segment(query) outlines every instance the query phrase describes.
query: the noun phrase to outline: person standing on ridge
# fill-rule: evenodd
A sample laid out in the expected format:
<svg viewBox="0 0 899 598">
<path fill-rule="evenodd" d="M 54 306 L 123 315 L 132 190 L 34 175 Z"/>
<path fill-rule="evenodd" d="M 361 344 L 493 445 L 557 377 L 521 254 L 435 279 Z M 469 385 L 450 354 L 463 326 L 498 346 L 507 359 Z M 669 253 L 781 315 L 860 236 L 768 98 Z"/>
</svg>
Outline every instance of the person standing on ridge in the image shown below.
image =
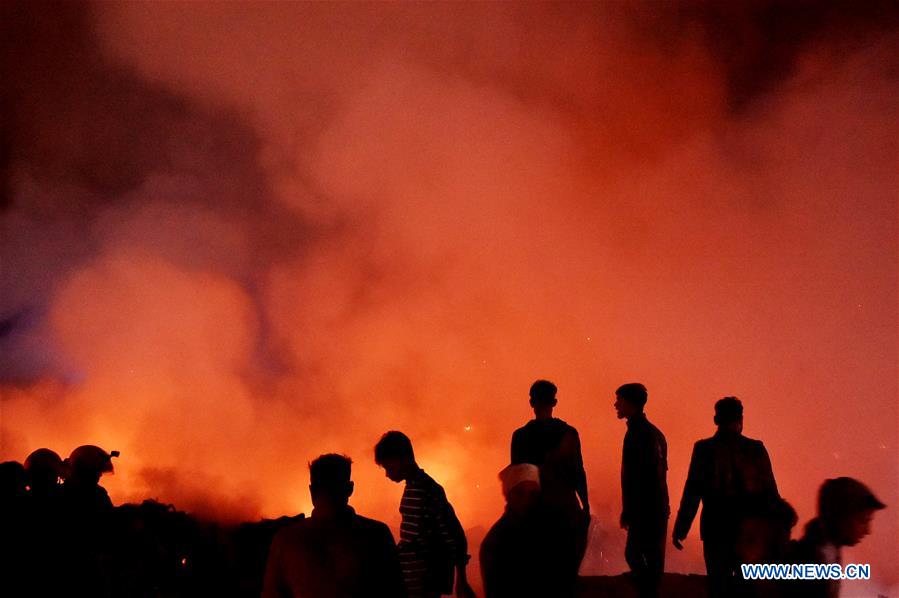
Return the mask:
<svg viewBox="0 0 899 598">
<path fill-rule="evenodd" d="M 664 570 L 667 528 L 670 512 L 667 482 L 667 445 L 665 437 L 646 417 L 644 409 L 648 396 L 646 387 L 638 382 L 621 385 L 616 391 L 615 409 L 618 419 L 627 419 L 627 430 L 623 442 L 621 476 L 622 500 L 621 527 L 627 531 L 625 558 L 631 570 L 632 576 L 641 598 L 653 598 L 657 596 Z"/>
<path fill-rule="evenodd" d="M 680 550 L 698 510 L 699 502 L 703 504 L 700 526 L 710 597 L 731 597 L 742 580 L 736 546 L 743 505 L 752 500 L 780 497 L 778 491 L 769 456 L 762 442 L 743 436 L 743 405 L 737 397 L 726 397 L 716 402 L 714 420 L 719 430 L 712 437 L 700 440 L 695 443 L 678 513 L 675 522 L 672 539 L 673 545 Z"/>
<path fill-rule="evenodd" d="M 557 404 L 557 387 L 551 381 L 537 380 L 532 385 L 529 392 L 529 403 L 534 413 L 534 418 L 513 433 L 511 444 L 511 465 L 529 463 L 538 466 L 540 473 L 541 497 L 547 516 L 556 519 L 566 541 L 557 548 L 567 561 L 572 587 L 576 582 L 579 567 L 586 549 L 590 512 L 588 492 L 579 436 L 576 429 L 562 420 L 553 416 L 553 411 Z"/>
</svg>

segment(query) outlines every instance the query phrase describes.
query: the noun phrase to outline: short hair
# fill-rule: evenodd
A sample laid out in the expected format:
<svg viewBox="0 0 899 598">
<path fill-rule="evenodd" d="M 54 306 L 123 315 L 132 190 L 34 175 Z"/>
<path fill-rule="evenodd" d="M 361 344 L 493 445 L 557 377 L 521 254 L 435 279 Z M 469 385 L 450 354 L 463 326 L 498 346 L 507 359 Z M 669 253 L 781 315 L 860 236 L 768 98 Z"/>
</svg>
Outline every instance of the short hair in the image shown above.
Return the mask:
<svg viewBox="0 0 899 598">
<path fill-rule="evenodd" d="M 742 419 L 743 415 L 743 406 L 741 401 L 737 397 L 729 396 L 721 399 L 716 402 L 714 407 L 715 415 L 714 420 L 717 425 L 725 425 L 736 422 Z"/>
<path fill-rule="evenodd" d="M 641 408 L 645 407 L 648 397 L 648 393 L 646 387 L 640 383 L 628 383 L 620 386 L 616 391 L 616 396 L 617 396 Z"/>
<path fill-rule="evenodd" d="M 406 458 L 414 460 L 414 454 L 411 441 L 408 436 L 399 431 L 387 431 L 381 438 L 375 446 L 375 461 L 379 464 L 383 463 L 385 460 L 393 458 Z"/>
<path fill-rule="evenodd" d="M 351 466 L 352 462 L 350 458 L 346 456 L 332 453 L 319 456 L 309 464 L 310 476 L 310 485 L 317 488 L 324 489 L 340 489 L 350 482 L 351 478 Z"/>
<path fill-rule="evenodd" d="M 557 389 L 556 385 L 549 381 L 541 379 L 534 382 L 530 387 L 529 394 L 532 405 L 549 406 L 555 406 L 557 403 L 556 395 Z"/>
</svg>

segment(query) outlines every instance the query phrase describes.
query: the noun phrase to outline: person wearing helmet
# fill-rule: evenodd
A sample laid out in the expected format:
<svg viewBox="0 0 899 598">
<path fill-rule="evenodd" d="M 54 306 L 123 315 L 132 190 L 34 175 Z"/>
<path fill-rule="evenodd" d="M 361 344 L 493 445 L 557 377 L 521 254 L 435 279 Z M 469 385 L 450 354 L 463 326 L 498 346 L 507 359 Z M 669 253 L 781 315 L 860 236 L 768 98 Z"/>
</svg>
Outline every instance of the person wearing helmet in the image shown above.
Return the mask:
<svg viewBox="0 0 899 598">
<path fill-rule="evenodd" d="M 57 453 L 47 448 L 41 448 L 34 451 L 26 458 L 24 466 L 28 488 L 28 493 L 32 510 L 42 511 L 57 506 L 61 490 L 60 480 L 63 476 L 63 461 Z"/>
<path fill-rule="evenodd" d="M 73 450 L 66 462 L 67 470 L 66 485 L 73 483 L 77 485 L 86 487 L 98 486 L 101 476 L 105 473 L 113 473 L 112 457 L 118 456 L 118 450 L 108 453 L 99 447 L 92 445 L 83 445 Z"/>
<path fill-rule="evenodd" d="M 28 556 L 24 574 L 27 584 L 27 595 L 63 595 L 65 589 L 56 573 L 56 568 L 49 563 L 58 563 L 63 557 L 59 550 L 62 515 L 62 487 L 59 480 L 63 477 L 63 461 L 57 453 L 47 448 L 41 448 L 32 452 L 25 460 L 24 467 L 28 487 L 27 498 L 27 515 L 25 521 L 27 534 L 24 551 Z"/>
<path fill-rule="evenodd" d="M 101 596 L 105 594 L 106 577 L 104 565 L 111 555 L 109 537 L 113 506 L 107 492 L 99 483 L 103 474 L 113 472 L 111 458 L 119 455 L 117 451 L 109 453 L 94 445 L 84 445 L 75 449 L 64 462 L 65 476 L 62 493 L 63 513 L 63 544 L 69 556 L 63 566 L 63 576 L 69 594 Z"/>
</svg>

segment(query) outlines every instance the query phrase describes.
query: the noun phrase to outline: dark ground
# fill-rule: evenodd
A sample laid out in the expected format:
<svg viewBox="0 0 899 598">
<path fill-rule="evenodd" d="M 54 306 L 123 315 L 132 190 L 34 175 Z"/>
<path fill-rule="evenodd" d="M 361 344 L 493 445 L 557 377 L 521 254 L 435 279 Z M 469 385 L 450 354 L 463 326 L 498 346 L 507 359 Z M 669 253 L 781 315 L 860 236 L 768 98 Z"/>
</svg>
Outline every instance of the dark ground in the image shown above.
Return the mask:
<svg viewBox="0 0 899 598">
<path fill-rule="evenodd" d="M 600 597 L 605 598 L 637 598 L 637 595 L 627 575 L 610 576 L 582 577 L 579 586 L 579 596 L 586 598 Z M 690 574 L 690 575 L 667 573 L 664 576 L 660 595 L 664 598 L 706 598 L 705 576 Z"/>
<path fill-rule="evenodd" d="M 125 504 L 115 508 L 105 537 L 109 548 L 102 555 L 102 581 L 98 581 L 96 596 L 126 596 L 138 598 L 183 598 L 201 596 L 218 596 L 224 598 L 259 598 L 269 545 L 278 530 L 293 523 L 304 515 L 230 525 L 203 521 L 170 505 L 148 500 L 140 504 Z M 579 582 L 579 597 L 637 598 L 628 576 L 623 574 L 615 576 L 582 577 Z M 705 598 L 705 577 L 699 575 L 665 574 L 660 596 L 674 598 Z M 4 591 L 10 580 L 0 580 L 0 595 L 7 595 Z"/>
</svg>

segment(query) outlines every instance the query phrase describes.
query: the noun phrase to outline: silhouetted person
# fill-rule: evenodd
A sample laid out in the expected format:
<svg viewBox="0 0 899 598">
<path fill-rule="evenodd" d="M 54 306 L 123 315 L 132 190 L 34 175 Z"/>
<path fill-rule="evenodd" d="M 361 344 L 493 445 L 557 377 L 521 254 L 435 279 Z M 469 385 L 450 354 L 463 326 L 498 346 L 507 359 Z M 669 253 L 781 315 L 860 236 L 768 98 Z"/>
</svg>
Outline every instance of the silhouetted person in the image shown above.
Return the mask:
<svg viewBox="0 0 899 598">
<path fill-rule="evenodd" d="M 112 458 L 118 456 L 118 451 L 107 452 L 99 447 L 92 445 L 85 445 L 75 448 L 64 463 L 65 479 L 62 490 L 62 508 L 63 526 L 62 541 L 67 558 L 62 561 L 63 578 L 71 595 L 84 595 L 103 596 L 108 595 L 106 568 L 110 555 L 110 529 L 113 507 L 107 492 L 99 483 L 104 474 L 113 473 Z"/>
<path fill-rule="evenodd" d="M 590 517 L 589 499 L 579 437 L 576 429 L 560 419 L 553 417 L 553 410 L 557 404 L 557 388 L 553 383 L 545 380 L 537 380 L 530 388 L 530 406 L 534 409 L 535 418 L 513 433 L 511 445 L 511 464 L 532 463 L 540 468 L 542 498 L 550 514 L 555 514 L 559 519 L 559 525 L 569 533 L 570 548 L 563 546 L 559 549 L 566 553 L 571 552 L 570 565 L 575 577 L 585 550 Z"/>
<path fill-rule="evenodd" d="M 0 595 L 23 595 L 26 581 L 23 568 L 26 563 L 24 549 L 27 536 L 25 525 L 26 503 L 26 477 L 23 465 L 15 461 L 0 462 Z"/>
<path fill-rule="evenodd" d="M 28 485 L 31 508 L 40 511 L 48 509 L 59 509 L 62 492 L 62 486 L 60 482 L 64 474 L 63 461 L 57 453 L 48 448 L 41 448 L 34 451 L 26 458 L 24 466 Z"/>
<path fill-rule="evenodd" d="M 820 488 L 818 498 L 817 517 L 807 524 L 802 538 L 797 542 L 791 559 L 793 563 L 841 564 L 841 549 L 845 546 L 854 546 L 869 534 L 874 513 L 886 507 L 864 484 L 852 478 L 842 477 L 826 480 Z M 787 595 L 798 598 L 838 598 L 840 582 L 836 580 L 791 581 L 786 584 L 789 589 Z"/>
<path fill-rule="evenodd" d="M 111 459 L 118 456 L 118 450 L 108 453 L 99 447 L 92 445 L 83 445 L 73 450 L 64 465 L 66 475 L 63 487 L 63 495 L 67 509 L 76 513 L 83 518 L 93 518 L 107 514 L 112 507 L 112 503 L 106 490 L 99 483 L 102 476 L 107 473 L 111 474 L 114 470 Z"/>
<path fill-rule="evenodd" d="M 410 598 L 429 598 L 452 593 L 455 569 L 456 596 L 474 596 L 466 578 L 466 567 L 470 557 L 467 552 L 467 541 L 462 527 L 441 486 L 417 465 L 410 439 L 403 432 L 389 431 L 383 435 L 375 447 L 375 462 L 385 470 L 386 476 L 393 482 L 406 482 L 400 506 L 402 518 L 398 548 L 406 588 Z"/>
<path fill-rule="evenodd" d="M 779 497 L 770 497 L 754 496 L 742 505 L 735 549 L 738 562 L 743 564 L 786 563 L 789 558 L 790 541 L 791 533 L 797 522 L 797 513 L 788 502 Z M 743 580 L 738 596 L 742 598 L 785 598 L 789 596 L 780 580 Z"/>
<path fill-rule="evenodd" d="M 615 409 L 618 419 L 627 419 L 627 430 L 623 443 L 621 476 L 622 500 L 621 527 L 627 530 L 625 556 L 640 597 L 657 597 L 664 569 L 667 529 L 670 512 L 667 484 L 667 444 L 664 436 L 646 417 L 644 409 L 648 396 L 646 388 L 637 382 L 620 386 L 616 391 Z"/>
<path fill-rule="evenodd" d="M 64 523 L 63 498 L 61 480 L 64 475 L 63 461 L 57 453 L 47 448 L 41 448 L 34 451 L 26 458 L 24 466 L 28 485 L 28 514 L 26 519 L 27 533 L 26 551 L 28 555 L 25 574 L 29 582 L 29 594 L 46 596 L 65 595 L 65 581 L 61 577 L 58 565 L 66 556 L 61 549 L 61 529 Z"/>
<path fill-rule="evenodd" d="M 406 596 L 395 544 L 388 527 L 383 523 L 357 515 L 347 503 L 355 488 L 351 478 L 351 460 L 344 456 L 326 453 L 310 463 L 310 491 L 314 508 L 310 518 L 300 520 L 277 533 L 273 539 L 268 558 L 262 594 L 263 598 L 343 598 L 378 596 L 390 598 Z"/>
<path fill-rule="evenodd" d="M 703 505 L 700 527 L 709 586 L 710 596 L 732 596 L 742 576 L 735 550 L 741 507 L 753 497 L 779 497 L 768 454 L 761 441 L 750 439 L 742 435 L 743 421 L 743 405 L 736 397 L 726 397 L 716 402 L 714 420 L 719 429 L 714 436 L 695 443 L 683 493 L 673 532 L 673 545 L 680 550 L 695 517 L 700 501 Z"/>
<path fill-rule="evenodd" d="M 504 513 L 490 529 L 482 542 L 480 550 L 480 563 L 486 598 L 537 598 L 572 595 L 574 590 L 572 580 L 565 570 L 559 554 L 554 549 L 558 532 L 551 519 L 545 517 L 540 498 L 539 468 L 532 464 L 519 464 L 506 467 L 500 474 L 506 505 Z"/>
<path fill-rule="evenodd" d="M 0 511 L 3 515 L 12 514 L 18 510 L 23 508 L 26 496 L 26 479 L 25 468 L 21 463 L 14 461 L 8 461 L 0 463 L 0 507 Z"/>
</svg>

